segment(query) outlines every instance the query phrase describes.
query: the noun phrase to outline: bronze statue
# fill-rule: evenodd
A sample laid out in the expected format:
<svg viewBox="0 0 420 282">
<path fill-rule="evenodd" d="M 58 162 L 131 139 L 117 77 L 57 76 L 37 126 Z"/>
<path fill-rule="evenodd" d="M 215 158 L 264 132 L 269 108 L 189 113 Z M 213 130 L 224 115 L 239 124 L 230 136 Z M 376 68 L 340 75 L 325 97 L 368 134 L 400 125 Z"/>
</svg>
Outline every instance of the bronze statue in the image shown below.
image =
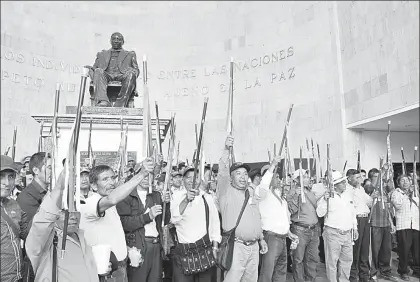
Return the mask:
<svg viewBox="0 0 420 282">
<path fill-rule="evenodd" d="M 110 81 L 121 81 L 121 89 L 113 106 L 116 107 L 127 107 L 128 102 L 136 86 L 136 79 L 139 75 L 139 69 L 135 52 L 125 50 L 121 47 L 124 43 L 124 38 L 122 34 L 118 32 L 116 32 L 111 35 L 110 41 L 112 48 L 108 50 L 103 50 L 97 53 L 96 59 L 93 66 L 84 66 L 90 69 L 89 75 L 93 82 L 94 90 L 94 96 L 95 106 L 102 107 L 110 107 L 111 103 L 107 94 L 107 86 Z"/>
</svg>

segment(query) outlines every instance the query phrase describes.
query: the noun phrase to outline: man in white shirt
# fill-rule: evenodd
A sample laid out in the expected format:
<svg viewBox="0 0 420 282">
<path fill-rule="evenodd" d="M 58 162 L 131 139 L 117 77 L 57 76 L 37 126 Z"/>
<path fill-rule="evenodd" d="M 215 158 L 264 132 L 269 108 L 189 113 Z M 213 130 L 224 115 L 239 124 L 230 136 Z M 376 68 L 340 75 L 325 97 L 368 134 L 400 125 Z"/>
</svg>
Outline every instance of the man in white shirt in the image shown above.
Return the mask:
<svg viewBox="0 0 420 282">
<path fill-rule="evenodd" d="M 90 173 L 89 178 L 90 183 L 96 192 L 86 199 L 86 204 L 82 205 L 80 229 L 84 230 L 86 241 L 89 246 L 102 245 L 111 245 L 111 250 L 115 255 L 118 261 L 118 269 L 111 274 L 119 282 L 127 282 L 126 264 L 127 260 L 127 250 L 124 232 L 120 219 L 115 206 L 121 201 L 125 199 L 148 174 L 153 171 L 154 163 L 152 159 L 147 159 L 143 162 L 141 171 L 126 183 L 116 188 L 115 175 L 112 168 L 105 165 L 101 165 L 94 167 Z"/>
<path fill-rule="evenodd" d="M 286 236 L 293 240 L 297 240 L 297 235 L 291 233 L 289 229 L 290 225 L 290 213 L 289 213 L 287 201 L 281 197 L 279 173 L 273 173 L 281 157 L 275 157 L 273 161 L 264 175 L 260 183 L 262 184 L 270 182 L 270 190 L 265 197 L 260 203 L 259 208 L 261 215 L 261 217 L 264 239 L 267 243 L 268 247 L 268 252 L 262 256 L 261 263 L 261 267 L 258 282 L 286 282 L 287 264 L 287 255 Z M 259 194 L 260 187 L 257 187 L 255 194 Z"/>
<path fill-rule="evenodd" d="M 353 247 L 353 262 L 351 267 L 350 278 L 350 282 L 369 282 L 369 258 L 370 236 L 369 215 L 373 200 L 367 193 L 366 195 L 364 188 L 361 186 L 363 179 L 360 172 L 355 169 L 349 169 L 346 174 L 350 186 L 348 189 L 352 191 L 357 221 L 359 236 Z"/>
<path fill-rule="evenodd" d="M 328 282 L 345 281 L 349 281 L 351 265 L 353 260 L 352 241 L 358 239 L 357 224 L 356 215 L 353 200 L 351 193 L 345 192 L 347 181 L 346 177 L 343 177 L 339 171 L 332 171 L 332 180 L 334 187 L 333 195 L 330 196 L 329 191 L 318 201 L 317 210 L 316 210 L 319 217 L 325 216 L 323 239 L 324 237 L 326 271 Z M 339 273 L 336 272 L 339 264 Z"/>
<path fill-rule="evenodd" d="M 199 188 L 202 184 L 197 171 L 196 180 L 196 184 L 193 188 L 194 168 L 187 168 L 183 174 L 183 182 L 187 192 L 186 194 L 176 193 L 171 203 L 171 222 L 175 225 L 178 241 L 178 245 L 175 250 L 174 254 L 173 277 L 175 282 L 210 282 L 215 268 L 206 269 L 199 273 L 192 275 L 185 275 L 182 268 L 181 261 L 180 250 L 184 244 L 189 244 L 194 243 L 200 240 L 210 241 L 213 247 L 213 256 L 216 256 L 218 245 L 221 241 L 221 237 L 220 222 L 218 212 L 212 196 Z M 208 208 L 208 233 L 206 227 L 207 223 L 206 216 L 206 204 Z"/>
</svg>

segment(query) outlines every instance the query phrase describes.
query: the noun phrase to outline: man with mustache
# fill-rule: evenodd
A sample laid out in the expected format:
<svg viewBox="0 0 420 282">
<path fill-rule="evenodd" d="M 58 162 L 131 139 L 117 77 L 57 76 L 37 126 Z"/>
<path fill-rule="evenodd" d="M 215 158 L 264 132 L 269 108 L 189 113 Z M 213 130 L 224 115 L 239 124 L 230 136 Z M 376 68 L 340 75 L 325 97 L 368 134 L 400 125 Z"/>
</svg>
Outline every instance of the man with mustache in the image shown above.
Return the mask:
<svg viewBox="0 0 420 282">
<path fill-rule="evenodd" d="M 116 107 L 126 107 L 130 97 L 136 85 L 136 79 L 139 75 L 140 71 L 139 70 L 135 52 L 133 51 L 127 51 L 122 48 L 124 41 L 123 34 L 116 32 L 111 35 L 110 41 L 112 48 L 108 50 L 104 50 L 98 53 L 93 67 L 89 66 L 84 66 L 90 69 L 90 76 L 94 84 L 95 100 L 96 106 L 105 107 L 110 107 L 111 104 L 107 95 L 107 86 L 110 81 L 120 81 L 122 85 L 120 92 L 113 106 Z"/>
<path fill-rule="evenodd" d="M 60 175 L 54 190 L 46 195 L 42 204 L 38 212 L 33 219 L 32 226 L 27 238 L 26 245 L 27 254 L 30 259 L 35 272 L 36 277 L 35 281 L 52 281 L 54 258 L 54 252 L 60 253 L 63 236 L 64 220 L 65 213 L 61 209 L 65 178 L 64 170 Z M 80 217 L 80 212 L 70 212 L 68 223 L 66 249 L 63 259 L 57 258 L 55 268 L 57 281 L 62 282 L 98 282 L 99 280 L 95 260 L 90 245 L 86 242 L 83 230 L 79 229 Z M 101 171 L 105 173 L 96 181 L 101 181 L 103 195 L 98 202 L 96 211 L 98 216 L 105 216 L 104 212 L 126 197 L 136 186 L 139 182 L 147 176 L 153 163 L 152 160 L 147 159 L 144 163 L 142 170 L 131 180 L 115 189 L 111 183 L 111 176 L 109 170 Z M 113 234 L 98 233 L 98 243 L 109 242 L 110 237 Z M 58 239 L 54 242 L 54 236 Z M 100 174 L 95 174 L 96 177 Z"/>
<path fill-rule="evenodd" d="M 192 245 L 201 246 L 200 243 L 204 241 L 208 244 L 212 243 L 213 256 L 216 256 L 216 252 L 221 239 L 220 228 L 220 224 L 218 212 L 212 196 L 206 192 L 207 189 L 199 177 L 197 171 L 195 188 L 193 187 L 194 167 L 189 167 L 183 173 L 183 183 L 186 190 L 185 193 L 180 192 L 175 195 L 171 204 L 171 222 L 175 225 L 178 242 L 174 251 L 173 278 L 175 282 L 211 282 L 214 274 L 215 267 L 201 270 L 202 272 L 191 275 L 185 275 L 182 269 L 182 264 L 180 260 L 182 259 L 183 251 Z"/>
<path fill-rule="evenodd" d="M 1 215 L 1 249 L 0 253 L 1 265 L 0 273 L 1 281 L 8 282 L 14 282 L 22 278 L 22 251 L 20 245 L 20 239 L 25 237 L 26 228 L 22 219 L 25 215 L 24 213 L 15 200 L 8 198 L 10 195 L 15 184 L 15 178 L 18 171 L 13 161 L 10 157 L 1 154 L 1 165 L 0 172 L 1 188 L 0 193 Z"/>
<path fill-rule="evenodd" d="M 154 190 L 149 194 L 149 179 L 150 175 L 146 175 L 124 200 L 117 204 L 117 209 L 125 235 L 127 246 L 131 248 L 135 247 L 140 251 L 144 261 L 143 265 L 135 266 L 130 264 L 127 269 L 128 282 L 135 282 L 139 281 L 150 282 L 157 282 L 161 280 L 162 276 L 162 258 L 161 254 L 162 248 L 161 241 L 163 235 L 162 226 L 162 220 L 169 221 L 169 207 L 166 211 L 165 217 L 163 220 L 162 211 L 162 196 L 160 192 Z M 157 176 L 160 166 L 162 156 L 158 155 L 157 164 L 153 171 Z"/>
<path fill-rule="evenodd" d="M 265 196 L 268 191 L 270 181 L 262 183 L 255 189 L 248 189 L 248 173 L 250 169 L 248 165 L 241 163 L 234 163 L 229 168 L 229 153 L 230 149 L 233 145 L 234 140 L 233 136 L 227 136 L 222 156 L 219 163 L 219 168 L 217 188 L 217 198 L 222 219 L 222 227 L 224 232 L 228 231 L 234 228 L 247 194 L 249 195 L 249 199 L 244 210 L 243 215 L 235 232 L 235 240 L 233 253 L 232 266 L 226 273 L 224 282 L 255 282 L 258 278 L 258 273 L 259 253 L 265 254 L 268 250 L 267 244 L 264 239 L 261 220 L 261 215 L 259 209 L 259 203 Z"/>
</svg>

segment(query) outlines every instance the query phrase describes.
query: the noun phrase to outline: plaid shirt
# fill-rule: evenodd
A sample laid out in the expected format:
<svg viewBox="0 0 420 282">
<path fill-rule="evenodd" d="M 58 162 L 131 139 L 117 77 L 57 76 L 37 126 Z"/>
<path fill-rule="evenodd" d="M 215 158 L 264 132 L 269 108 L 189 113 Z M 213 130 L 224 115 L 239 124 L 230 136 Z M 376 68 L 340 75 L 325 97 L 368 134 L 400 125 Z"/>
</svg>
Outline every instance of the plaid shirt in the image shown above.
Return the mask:
<svg viewBox="0 0 420 282">
<path fill-rule="evenodd" d="M 377 196 L 379 197 L 373 199 L 373 206 L 371 212 L 371 220 L 370 225 L 373 227 L 386 227 L 391 226 L 389 217 L 390 211 L 390 207 L 389 196 L 387 196 L 384 192 L 384 196 Z M 382 201 L 384 201 L 384 207 L 383 209 Z"/>
<path fill-rule="evenodd" d="M 398 187 L 393 194 L 391 200 L 395 208 L 396 214 L 395 213 L 396 219 L 396 229 L 399 230 L 410 229 L 414 229 L 420 231 L 419 222 L 419 207 L 418 209 L 419 201 L 419 197 L 413 197 L 411 201 L 408 195 Z"/>
</svg>

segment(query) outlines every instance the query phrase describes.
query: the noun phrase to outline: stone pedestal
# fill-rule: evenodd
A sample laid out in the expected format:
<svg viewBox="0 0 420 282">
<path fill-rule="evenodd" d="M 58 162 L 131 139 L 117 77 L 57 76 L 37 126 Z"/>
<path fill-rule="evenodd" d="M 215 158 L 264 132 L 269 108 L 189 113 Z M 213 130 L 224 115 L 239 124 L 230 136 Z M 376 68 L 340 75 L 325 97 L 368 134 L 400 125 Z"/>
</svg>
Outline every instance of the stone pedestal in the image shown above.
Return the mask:
<svg viewBox="0 0 420 282">
<path fill-rule="evenodd" d="M 115 159 L 119 148 L 121 137 L 120 123 L 122 117 L 125 131 L 126 124 L 128 124 L 127 150 L 129 158 L 134 158 L 137 162 L 145 158 L 142 156 L 143 146 L 143 110 L 138 108 L 114 108 L 82 107 L 82 114 L 81 127 L 79 137 L 79 147 L 82 164 L 87 155 L 89 135 L 90 120 L 92 120 L 92 127 L 91 142 L 93 151 L 98 164 L 114 165 L 111 162 Z M 71 129 L 75 120 L 76 107 L 66 107 L 66 114 L 58 116 L 58 163 L 62 169 L 61 162 L 67 155 L 71 134 Z M 33 117 L 38 123 L 44 122 L 43 136 L 44 140 L 50 138 L 50 132 L 53 116 L 51 115 L 34 115 Z M 170 123 L 170 119 L 160 119 L 160 134 L 163 142 L 169 129 Z M 152 118 L 152 135 L 154 142 L 156 139 L 156 120 Z M 48 149 L 43 150 L 50 151 Z"/>
</svg>

